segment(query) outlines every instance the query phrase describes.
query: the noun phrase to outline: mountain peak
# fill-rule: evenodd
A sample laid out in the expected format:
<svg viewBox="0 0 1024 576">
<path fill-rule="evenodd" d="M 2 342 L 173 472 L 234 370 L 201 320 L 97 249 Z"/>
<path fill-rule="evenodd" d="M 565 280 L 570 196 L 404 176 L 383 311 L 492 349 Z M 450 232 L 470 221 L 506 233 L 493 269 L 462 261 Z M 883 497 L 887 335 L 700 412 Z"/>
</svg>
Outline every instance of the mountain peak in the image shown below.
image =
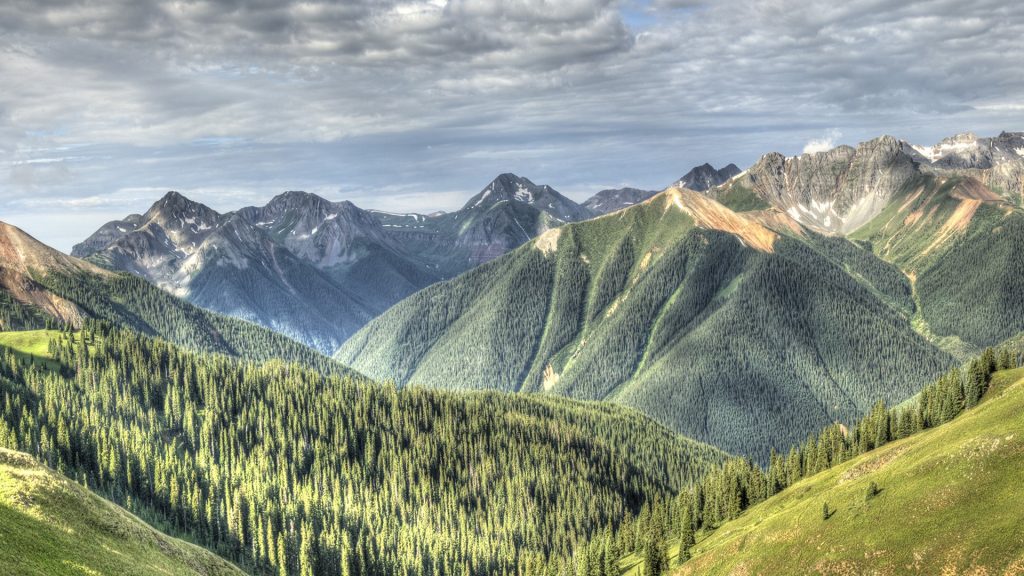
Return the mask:
<svg viewBox="0 0 1024 576">
<path fill-rule="evenodd" d="M 328 203 L 330 202 L 316 194 L 304 191 L 294 190 L 290 190 L 277 195 L 271 199 L 270 203 L 280 202 L 297 203 Z"/>
<path fill-rule="evenodd" d="M 527 178 L 511 173 L 502 173 L 492 180 L 481 192 L 470 198 L 460 211 L 479 210 L 486 210 L 505 202 L 529 205 L 537 210 L 563 222 L 569 222 L 585 219 L 593 215 L 588 209 L 567 198 L 548 185 L 538 185 Z"/>
<path fill-rule="evenodd" d="M 152 205 L 145 215 L 146 221 L 161 217 L 165 220 L 180 220 L 201 221 L 209 224 L 218 219 L 219 214 L 203 204 L 190 199 L 176 191 L 169 191 L 159 200 Z"/>
<path fill-rule="evenodd" d="M 721 169 L 717 169 L 709 163 L 705 163 L 691 169 L 686 175 L 676 181 L 675 186 L 702 192 L 706 191 L 725 182 L 740 173 L 740 169 L 731 163 Z"/>
<path fill-rule="evenodd" d="M 542 194 L 558 194 L 548 186 L 538 186 L 528 179 L 512 173 L 502 173 L 496 177 L 479 193 L 469 200 L 463 209 L 468 209 L 482 207 L 488 207 L 503 201 L 516 201 L 531 204 L 537 201 Z"/>
</svg>

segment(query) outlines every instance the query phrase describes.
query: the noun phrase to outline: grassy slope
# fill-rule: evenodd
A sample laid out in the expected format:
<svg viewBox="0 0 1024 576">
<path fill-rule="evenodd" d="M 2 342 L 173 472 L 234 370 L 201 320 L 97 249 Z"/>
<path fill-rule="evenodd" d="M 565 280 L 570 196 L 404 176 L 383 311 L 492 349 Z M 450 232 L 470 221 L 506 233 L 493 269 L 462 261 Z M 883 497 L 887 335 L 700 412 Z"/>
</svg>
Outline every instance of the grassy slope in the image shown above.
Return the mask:
<svg viewBox="0 0 1024 576">
<path fill-rule="evenodd" d="M 0 346 L 12 349 L 22 361 L 42 361 L 50 370 L 58 368 L 57 364 L 49 352 L 49 343 L 51 339 L 59 334 L 59 332 L 46 330 L 34 330 L 35 331 L 0 332 Z"/>
<path fill-rule="evenodd" d="M 160 533 L 126 511 L 106 501 L 38 463 L 28 455 L 0 448 L 0 572 L 7 574 L 34 575 L 85 574 L 242 574 L 234 566 L 203 549 Z"/>
<path fill-rule="evenodd" d="M 1024 574 L 1024 503 L 1020 498 L 1020 473 L 1024 465 L 1024 368 L 995 374 L 987 400 L 951 423 L 890 444 L 799 483 L 722 526 L 694 548 L 694 558 L 673 574 L 904 574 Z M 868 502 L 864 496 L 872 480 L 882 491 Z M 828 521 L 822 520 L 822 507 L 827 502 L 836 512 Z"/>
</svg>

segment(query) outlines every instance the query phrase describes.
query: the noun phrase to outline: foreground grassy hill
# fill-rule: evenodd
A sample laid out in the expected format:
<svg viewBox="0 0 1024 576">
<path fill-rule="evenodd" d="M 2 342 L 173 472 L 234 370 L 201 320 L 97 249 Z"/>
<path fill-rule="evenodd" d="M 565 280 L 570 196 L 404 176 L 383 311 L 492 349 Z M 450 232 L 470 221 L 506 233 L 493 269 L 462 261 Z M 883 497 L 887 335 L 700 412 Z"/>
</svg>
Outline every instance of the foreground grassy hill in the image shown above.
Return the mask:
<svg viewBox="0 0 1024 576">
<path fill-rule="evenodd" d="M 365 374 L 383 380 L 442 388 L 478 388 L 551 393 L 589 400 L 610 400 L 639 409 L 681 433 L 733 452 L 766 459 L 771 448 L 784 449 L 828 423 L 854 420 L 880 398 L 892 404 L 910 396 L 952 363 L 952 358 L 925 340 L 909 323 L 915 310 L 910 283 L 899 270 L 846 240 L 812 234 L 778 211 L 737 213 L 700 193 L 672 188 L 639 205 L 600 218 L 551 230 L 530 244 L 455 279 L 429 287 L 393 307 L 346 342 L 335 357 Z"/>
<path fill-rule="evenodd" d="M 34 575 L 129 574 L 216 575 L 242 574 L 237 568 L 206 550 L 162 534 L 129 513 L 42 465 L 26 454 L 0 448 L 0 572 L 5 574 Z"/>
<path fill-rule="evenodd" d="M 896 441 L 800 482 L 746 511 L 738 519 L 725 523 L 692 549 L 693 558 L 672 574 L 676 575 L 764 574 L 1024 574 L 1024 503 L 1020 498 L 1020 474 L 1024 467 L 1024 368 L 995 373 L 985 401 L 948 424 Z M 636 559 L 627 559 L 622 566 L 636 575 Z M 828 520 L 822 519 L 825 504 L 833 511 Z M 879 490 L 872 498 L 867 495 L 873 482 Z"/>
</svg>

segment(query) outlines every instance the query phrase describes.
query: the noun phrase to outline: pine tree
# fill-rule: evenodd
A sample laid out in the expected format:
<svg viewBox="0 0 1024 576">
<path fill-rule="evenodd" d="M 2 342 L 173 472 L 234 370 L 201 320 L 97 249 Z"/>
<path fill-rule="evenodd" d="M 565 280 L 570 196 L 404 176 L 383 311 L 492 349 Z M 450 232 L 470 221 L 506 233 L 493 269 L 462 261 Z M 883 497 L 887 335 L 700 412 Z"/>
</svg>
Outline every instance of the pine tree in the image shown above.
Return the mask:
<svg viewBox="0 0 1024 576">
<path fill-rule="evenodd" d="M 690 558 L 690 549 L 695 543 L 695 539 L 691 514 L 688 505 L 683 508 L 682 518 L 680 524 L 680 537 L 679 552 L 677 558 L 677 565 L 681 564 Z"/>
</svg>

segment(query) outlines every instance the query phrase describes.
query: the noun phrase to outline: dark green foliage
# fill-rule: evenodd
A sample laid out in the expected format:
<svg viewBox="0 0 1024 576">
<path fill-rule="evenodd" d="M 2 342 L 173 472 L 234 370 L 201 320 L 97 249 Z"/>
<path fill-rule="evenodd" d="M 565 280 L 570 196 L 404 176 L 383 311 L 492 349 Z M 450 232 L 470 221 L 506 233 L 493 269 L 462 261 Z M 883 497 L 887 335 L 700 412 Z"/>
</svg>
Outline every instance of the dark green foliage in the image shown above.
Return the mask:
<svg viewBox="0 0 1024 576">
<path fill-rule="evenodd" d="M 865 496 L 865 501 L 870 501 L 881 492 L 875 481 L 871 481 L 866 491 Z"/>
<path fill-rule="evenodd" d="M 54 325 L 54 321 L 38 309 L 24 305 L 12 298 L 7 292 L 0 290 L 0 331 L 39 329 L 50 328 Z"/>
<path fill-rule="evenodd" d="M 456 279 L 421 291 L 376 319 L 346 343 L 335 357 L 372 377 L 403 385 L 545 391 L 582 399 L 611 400 L 637 408 L 683 434 L 765 462 L 772 448 L 788 447 L 829 422 L 854 420 L 880 398 L 891 404 L 901 402 L 952 364 L 954 360 L 915 332 L 909 320 L 915 309 L 909 282 L 898 269 L 846 240 L 809 235 L 802 238 L 780 237 L 769 254 L 752 249 L 731 233 L 695 228 L 689 215 L 664 196 L 599 219 L 562 227 L 554 253 L 530 244 Z"/>
<path fill-rule="evenodd" d="M 643 553 L 643 574 L 646 576 L 660 576 L 668 567 L 667 553 L 665 543 L 662 537 L 657 534 L 651 534 L 647 539 Z"/>
<path fill-rule="evenodd" d="M 937 335 L 955 335 L 979 348 L 997 344 L 1024 331 L 1024 282 L 1019 281 L 1024 275 L 1024 214 L 1016 211 L 1007 216 L 1001 207 L 985 205 L 979 208 L 966 234 L 956 239 L 946 251 L 918 274 L 917 288 L 922 304 L 922 314 Z"/>
<path fill-rule="evenodd" d="M 831 510 L 827 502 L 823 504 L 822 516 L 823 520 L 829 520 L 832 515 L 834 514 L 834 510 Z"/>
<path fill-rule="evenodd" d="M 160 337 L 195 351 L 220 353 L 258 361 L 276 358 L 296 362 L 328 372 L 346 372 L 345 368 L 309 348 L 275 332 L 247 322 L 212 313 L 174 297 L 134 275 L 120 274 L 107 277 L 85 273 L 70 274 L 53 272 L 37 279 L 40 284 L 55 294 L 76 304 L 88 318 L 106 321 L 135 330 L 143 334 Z M 22 329 L 49 328 L 54 322 L 33 308 L 18 304 L 15 308 L 31 321 L 22 324 Z M 0 291 L 0 305 L 6 295 Z"/>
<path fill-rule="evenodd" d="M 589 543 L 647 507 L 645 503 L 667 499 L 724 457 L 718 450 L 682 439 L 630 409 L 535 396 L 488 393 L 458 394 L 373 384 L 336 374 L 331 376 L 278 360 L 256 365 L 218 354 L 197 354 L 121 329 L 90 323 L 85 330 L 53 339 L 49 350 L 62 369 L 46 370 L 0 350 L 0 445 L 25 451 L 170 531 L 185 535 L 252 571 L 264 574 L 471 574 L 543 574 L 550 566 L 568 576 L 583 562 L 603 575 L 622 549 L 607 539 L 598 547 Z"/>
</svg>

